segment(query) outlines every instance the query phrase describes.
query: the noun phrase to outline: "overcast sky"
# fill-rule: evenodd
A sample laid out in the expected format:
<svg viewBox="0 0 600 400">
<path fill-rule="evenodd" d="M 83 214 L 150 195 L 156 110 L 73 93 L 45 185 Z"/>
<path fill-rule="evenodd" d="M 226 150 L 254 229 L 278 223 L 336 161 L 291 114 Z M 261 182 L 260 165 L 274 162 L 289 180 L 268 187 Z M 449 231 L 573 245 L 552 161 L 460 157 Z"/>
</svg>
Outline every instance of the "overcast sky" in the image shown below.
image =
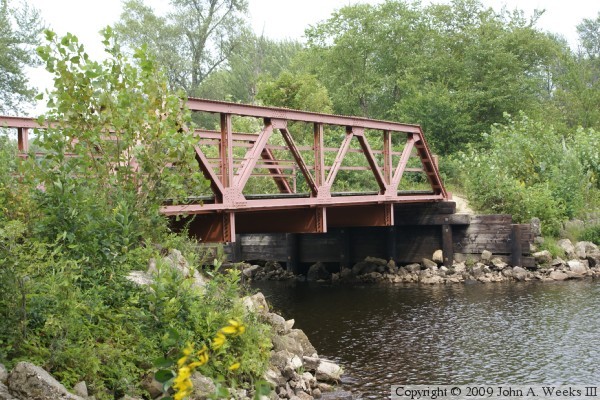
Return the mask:
<svg viewBox="0 0 600 400">
<path fill-rule="evenodd" d="M 104 0 L 100 1 L 84 0 L 28 0 L 28 3 L 39 9 L 47 25 L 59 34 L 70 32 L 78 36 L 91 56 L 97 58 L 102 56 L 101 40 L 98 31 L 104 27 L 113 24 L 118 18 L 121 12 L 121 0 Z M 250 21 L 255 31 L 275 39 L 291 38 L 301 40 L 306 27 L 328 18 L 334 10 L 349 4 L 362 3 L 378 4 L 380 0 L 249 0 Z M 545 13 L 540 20 L 538 26 L 543 29 L 563 35 L 572 46 L 576 45 L 577 36 L 575 27 L 584 18 L 595 18 L 600 10 L 600 2 L 595 0 L 483 0 L 483 3 L 498 9 L 506 5 L 510 9 L 519 8 L 525 11 L 527 15 L 531 15 L 534 9 L 546 9 Z M 30 78 L 33 84 L 43 88 L 51 83 L 43 70 L 30 71 Z M 169 0 L 146 0 L 146 3 L 161 11 L 167 10 Z"/>
</svg>

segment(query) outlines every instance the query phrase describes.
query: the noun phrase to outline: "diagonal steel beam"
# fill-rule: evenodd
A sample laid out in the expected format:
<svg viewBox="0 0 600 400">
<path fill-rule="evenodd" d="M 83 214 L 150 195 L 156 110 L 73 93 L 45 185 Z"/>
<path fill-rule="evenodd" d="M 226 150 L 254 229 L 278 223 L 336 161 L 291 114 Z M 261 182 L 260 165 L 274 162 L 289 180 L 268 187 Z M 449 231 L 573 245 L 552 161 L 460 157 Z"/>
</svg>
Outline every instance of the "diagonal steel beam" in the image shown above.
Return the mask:
<svg viewBox="0 0 600 400">
<path fill-rule="evenodd" d="M 265 120 L 265 126 L 258 136 L 252 147 L 246 153 L 242 162 L 242 165 L 238 171 L 238 173 L 234 178 L 234 185 L 241 194 L 258 160 L 270 137 L 273 131 L 273 126 L 270 120 Z"/>
<path fill-rule="evenodd" d="M 386 183 L 384 178 L 375 159 L 374 155 L 362 129 L 358 128 L 353 128 L 354 136 L 357 138 L 365 156 L 374 175 L 380 190 L 381 194 L 385 193 L 386 189 Z"/>
<path fill-rule="evenodd" d="M 309 170 L 309 169 L 293 139 L 290 133 L 286 127 L 279 129 L 288 147 L 306 180 L 306 181 L 313 196 L 317 195 L 318 188 L 312 175 Z"/>
<path fill-rule="evenodd" d="M 331 187 L 333 183 L 340 168 L 344 158 L 349 149 L 350 143 L 353 137 L 352 129 L 348 126 L 346 129 L 346 136 L 342 142 L 339 149 L 333 164 L 332 165 L 326 180 L 326 186 Z"/>
<path fill-rule="evenodd" d="M 206 179 L 210 181 L 210 186 L 218 201 L 222 202 L 224 192 L 224 188 L 219 178 L 210 165 L 208 160 L 202 151 L 199 146 L 194 146 L 195 150 L 195 157 L 203 174 Z"/>
<path fill-rule="evenodd" d="M 406 168 L 409 159 L 415 144 L 415 139 L 414 135 L 410 135 L 407 139 L 407 141 L 404 148 L 398 165 L 393 176 L 392 183 L 392 190 L 396 193 L 398 189 L 400 181 Z"/>
<path fill-rule="evenodd" d="M 270 175 L 272 175 L 276 185 L 281 193 L 294 193 L 287 180 L 283 175 L 285 175 L 284 171 L 278 167 L 279 165 L 273 153 L 270 149 L 265 147 L 261 153 L 261 156 L 263 160 L 271 162 L 271 164 L 274 167 L 268 169 Z"/>
</svg>

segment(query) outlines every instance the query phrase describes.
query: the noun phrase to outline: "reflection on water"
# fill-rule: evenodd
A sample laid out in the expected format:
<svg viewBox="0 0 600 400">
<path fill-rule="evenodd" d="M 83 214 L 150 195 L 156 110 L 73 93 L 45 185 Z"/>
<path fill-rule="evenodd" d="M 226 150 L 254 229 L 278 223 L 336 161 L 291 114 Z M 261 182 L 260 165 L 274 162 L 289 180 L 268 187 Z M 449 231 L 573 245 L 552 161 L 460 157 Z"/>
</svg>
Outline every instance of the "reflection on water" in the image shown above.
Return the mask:
<svg viewBox="0 0 600 400">
<path fill-rule="evenodd" d="M 296 327 L 304 330 L 319 353 L 342 364 L 346 373 L 342 386 L 365 398 L 389 398 L 391 384 L 567 384 L 596 385 L 600 383 L 600 283 L 591 280 L 537 284 L 529 283 L 415 286 L 343 285 L 317 285 L 301 283 L 261 282 L 255 284 L 284 317 L 296 319 Z"/>
</svg>

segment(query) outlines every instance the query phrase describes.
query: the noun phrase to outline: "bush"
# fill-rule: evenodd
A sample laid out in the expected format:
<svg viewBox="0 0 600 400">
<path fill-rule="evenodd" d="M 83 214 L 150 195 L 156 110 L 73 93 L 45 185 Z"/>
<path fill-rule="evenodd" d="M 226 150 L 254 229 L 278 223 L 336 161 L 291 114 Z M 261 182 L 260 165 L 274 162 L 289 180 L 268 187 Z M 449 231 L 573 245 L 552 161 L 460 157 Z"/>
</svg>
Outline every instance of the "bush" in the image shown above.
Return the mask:
<svg viewBox="0 0 600 400">
<path fill-rule="evenodd" d="M 582 232 L 579 238 L 579 240 L 583 241 L 587 241 L 600 245 L 600 225 L 596 225 L 587 228 Z"/>
</svg>

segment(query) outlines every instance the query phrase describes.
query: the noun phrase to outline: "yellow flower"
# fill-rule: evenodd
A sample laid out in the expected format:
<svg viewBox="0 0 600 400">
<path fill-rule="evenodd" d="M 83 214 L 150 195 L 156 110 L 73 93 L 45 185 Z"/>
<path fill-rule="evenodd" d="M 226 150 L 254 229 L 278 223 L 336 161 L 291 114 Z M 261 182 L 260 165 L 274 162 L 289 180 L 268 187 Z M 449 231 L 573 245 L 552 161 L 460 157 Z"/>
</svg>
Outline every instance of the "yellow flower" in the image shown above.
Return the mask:
<svg viewBox="0 0 600 400">
<path fill-rule="evenodd" d="M 223 333 L 227 335 L 240 335 L 244 333 L 245 331 L 245 326 L 241 323 L 238 321 L 232 319 L 228 321 L 230 325 L 223 327 L 220 331 Z"/>
<path fill-rule="evenodd" d="M 173 383 L 173 387 L 177 393 L 173 396 L 175 400 L 181 400 L 189 396 L 192 392 L 192 388 L 193 386 L 190 378 L 191 374 L 191 369 L 187 366 L 179 367 L 177 375 L 174 379 Z"/>
<path fill-rule="evenodd" d="M 203 365 L 207 363 L 209 358 L 208 352 L 208 348 L 204 345 L 201 350 L 199 350 L 197 354 L 198 360 L 198 361 L 202 363 L 201 365 Z"/>
<path fill-rule="evenodd" d="M 228 367 L 228 368 L 230 371 L 234 371 L 238 369 L 240 367 L 240 363 L 238 362 L 235 363 Z"/>
<path fill-rule="evenodd" d="M 211 347 L 216 350 L 219 349 L 225 343 L 226 339 L 226 337 L 220 332 L 218 332 L 216 336 L 213 339 Z"/>
</svg>

